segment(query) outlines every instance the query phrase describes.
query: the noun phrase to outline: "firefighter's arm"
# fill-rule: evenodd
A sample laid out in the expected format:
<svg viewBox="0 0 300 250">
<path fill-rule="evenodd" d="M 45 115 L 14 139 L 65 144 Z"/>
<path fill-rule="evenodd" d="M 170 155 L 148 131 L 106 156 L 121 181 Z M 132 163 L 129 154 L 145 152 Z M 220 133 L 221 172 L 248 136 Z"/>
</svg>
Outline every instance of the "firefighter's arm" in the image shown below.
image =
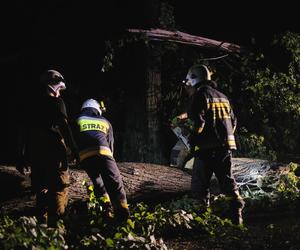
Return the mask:
<svg viewBox="0 0 300 250">
<path fill-rule="evenodd" d="M 200 111 L 202 112 L 198 114 L 198 118 L 196 122 L 195 123 L 195 127 L 194 131 L 197 135 L 198 134 L 202 133 L 203 130 L 205 125 L 204 112 L 205 111 Z"/>
<path fill-rule="evenodd" d="M 198 95 L 196 101 L 197 99 L 197 101 L 193 103 L 192 108 L 192 113 L 191 111 L 192 116 L 191 118 L 194 122 L 190 137 L 190 143 L 194 152 L 198 150 L 199 150 L 199 146 L 197 142 L 198 137 L 200 133 L 202 133 L 205 126 L 205 115 L 207 108 L 207 102 L 205 96 L 201 95 Z"/>
<path fill-rule="evenodd" d="M 233 133 L 235 132 L 237 125 L 237 119 L 232 109 L 231 110 L 231 115 L 230 113 L 232 123 Z"/>
<path fill-rule="evenodd" d="M 194 133 L 198 134 L 202 133 L 203 130 L 205 125 L 205 115 L 207 108 L 207 101 L 204 95 L 203 94 L 199 94 L 197 97 L 196 101 L 192 107 L 192 112 L 193 116 L 192 119 L 194 122 Z"/>
<path fill-rule="evenodd" d="M 197 114 L 193 128 L 191 131 L 190 138 L 189 140 L 192 147 L 196 152 L 199 148 L 196 142 L 197 142 L 198 135 L 203 131 L 205 124 L 204 116 L 203 112 L 198 114 Z"/>
<path fill-rule="evenodd" d="M 77 164 L 80 161 L 78 148 L 74 139 L 73 134 L 68 122 L 67 118 L 62 118 L 60 121 L 59 125 L 59 129 L 62 137 L 67 148 L 71 152 L 69 152 L 71 156 L 71 160 L 76 160 Z"/>
<path fill-rule="evenodd" d="M 108 143 L 111 150 L 112 154 L 114 153 L 114 140 L 113 129 L 111 125 L 109 126 L 108 137 Z"/>
<path fill-rule="evenodd" d="M 71 161 L 77 160 L 76 161 L 77 165 L 80 162 L 79 153 L 77 146 L 74 139 L 72 131 L 69 125 L 68 117 L 64 101 L 60 98 L 57 98 L 57 109 L 58 113 L 57 120 L 58 129 L 61 137 L 62 137 L 62 141 L 65 145 L 67 154 Z"/>
</svg>

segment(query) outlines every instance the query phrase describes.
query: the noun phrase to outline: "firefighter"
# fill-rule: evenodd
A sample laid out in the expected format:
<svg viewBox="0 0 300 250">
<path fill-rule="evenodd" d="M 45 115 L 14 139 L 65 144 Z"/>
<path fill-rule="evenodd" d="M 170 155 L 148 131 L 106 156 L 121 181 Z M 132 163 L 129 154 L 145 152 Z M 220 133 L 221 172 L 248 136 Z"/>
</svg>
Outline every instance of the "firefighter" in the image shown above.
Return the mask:
<svg viewBox="0 0 300 250">
<path fill-rule="evenodd" d="M 211 73 L 206 65 L 195 65 L 189 69 L 185 80 L 183 81 L 185 90 L 192 98 L 192 102 L 188 114 L 189 118 L 193 121 L 193 129 L 190 138 L 190 142 L 194 156 L 194 160 L 191 184 L 192 195 L 208 207 L 210 194 L 209 190 L 211 177 L 214 173 L 220 185 L 221 192 L 227 196 L 230 202 L 231 212 L 231 219 L 234 224 L 242 224 L 242 210 L 244 206 L 244 202 L 239 193 L 234 177 L 231 172 L 232 158 L 232 150 L 237 150 L 234 134 L 237 122 L 228 98 L 224 94 L 217 90 L 217 83 L 211 80 Z"/>
<path fill-rule="evenodd" d="M 123 184 L 122 178 L 113 155 L 114 145 L 113 129 L 109 121 L 101 115 L 104 106 L 99 104 L 100 103 L 93 99 L 88 99 L 82 104 L 81 113 L 77 120 L 80 132 L 78 140 L 78 144 L 80 149 L 80 154 L 81 166 L 87 173 L 93 183 L 95 196 L 100 201 L 104 208 L 104 213 L 105 219 L 111 219 L 115 217 L 116 221 L 126 221 L 130 214 L 127 201 L 126 195 Z"/>
<path fill-rule="evenodd" d="M 79 160 L 79 154 L 68 122 L 68 118 L 65 105 L 63 100 L 60 96 L 60 92 L 66 89 L 65 81 L 62 75 L 58 71 L 50 69 L 46 71 L 41 75 L 40 82 L 42 86 L 40 95 L 36 96 L 34 100 L 40 109 L 31 106 L 26 109 L 26 123 L 22 132 L 19 138 L 19 158 L 16 166 L 18 171 L 23 174 L 25 169 L 31 168 L 31 184 L 33 192 L 36 194 L 36 216 L 39 222 L 48 224 L 51 227 L 55 227 L 59 219 L 64 215 L 68 200 L 69 173 L 68 172 L 68 160 L 74 161 Z"/>
</svg>

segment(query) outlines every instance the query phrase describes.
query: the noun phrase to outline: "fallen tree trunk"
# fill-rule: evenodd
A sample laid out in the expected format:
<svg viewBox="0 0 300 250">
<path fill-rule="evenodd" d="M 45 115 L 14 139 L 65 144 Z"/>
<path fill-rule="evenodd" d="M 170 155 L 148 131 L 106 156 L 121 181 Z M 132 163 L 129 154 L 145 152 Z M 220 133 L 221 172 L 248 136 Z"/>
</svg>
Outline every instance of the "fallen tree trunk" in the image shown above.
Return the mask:
<svg viewBox="0 0 300 250">
<path fill-rule="evenodd" d="M 166 199 L 188 192 L 190 188 L 190 174 L 179 169 L 161 165 L 142 163 L 124 163 L 117 163 L 122 176 L 127 196 L 130 201 L 139 201 L 143 200 L 146 201 L 161 200 Z M 87 178 L 87 176 L 83 170 L 71 170 L 71 178 L 72 184 L 70 190 L 71 196 L 76 196 L 80 197 L 83 193 L 78 193 L 81 184 L 84 180 L 88 180 L 87 184 L 90 185 L 91 183 Z M 85 190 L 84 195 L 88 194 Z"/>
<path fill-rule="evenodd" d="M 190 191 L 191 174 L 187 172 L 172 167 L 146 163 L 132 163 L 126 162 L 117 164 L 122 175 L 125 188 L 129 202 L 140 201 L 156 201 L 169 200 Z M 34 198 L 30 192 L 30 180 L 29 176 L 23 176 L 16 171 L 14 166 L 0 166 L 0 186 L 1 192 L 0 203 L 2 212 L 18 209 L 25 206 L 30 207 L 34 207 Z M 75 201 L 88 199 L 88 192 L 86 187 L 92 184 L 84 170 L 80 169 L 70 169 L 71 183 L 69 195 L 71 203 Z M 267 161 L 263 160 L 243 158 L 235 158 L 233 161 L 233 172 L 237 179 L 242 178 L 249 175 L 245 169 L 260 169 L 269 164 Z M 84 181 L 87 184 L 83 185 Z"/>
<path fill-rule="evenodd" d="M 130 202 L 141 201 L 155 201 L 167 200 L 171 198 L 185 193 L 189 191 L 190 183 L 190 175 L 182 170 L 166 166 L 143 163 L 129 163 L 118 163 L 118 166 L 122 175 L 124 184 L 128 199 Z M 2 212 L 6 213 L 7 211 L 18 210 L 27 207 L 29 208 L 34 206 L 34 197 L 30 191 L 30 180 L 29 176 L 23 176 L 16 170 L 14 166 L 0 166 L 0 190 L 6 190 L 6 192 L 1 192 L 0 203 Z M 71 183 L 69 193 L 70 203 L 80 200 L 88 200 L 88 192 L 87 187 L 92 184 L 85 171 L 81 169 L 71 169 L 70 170 Z"/>
</svg>

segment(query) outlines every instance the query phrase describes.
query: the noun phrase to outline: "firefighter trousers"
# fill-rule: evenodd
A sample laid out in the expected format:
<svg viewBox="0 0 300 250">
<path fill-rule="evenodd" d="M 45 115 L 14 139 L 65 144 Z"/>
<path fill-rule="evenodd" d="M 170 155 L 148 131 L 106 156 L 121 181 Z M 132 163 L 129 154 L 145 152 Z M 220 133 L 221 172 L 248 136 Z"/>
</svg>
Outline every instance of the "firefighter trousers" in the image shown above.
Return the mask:
<svg viewBox="0 0 300 250">
<path fill-rule="evenodd" d="M 87 173 L 93 184 L 95 196 L 99 198 L 107 194 L 108 194 L 111 200 L 114 207 L 119 207 L 123 205 L 127 206 L 127 200 L 121 175 L 116 163 L 114 159 L 110 157 L 106 156 L 100 156 L 96 155 L 86 159 L 81 162 L 81 166 Z"/>
<path fill-rule="evenodd" d="M 204 204 L 209 205 L 210 191 L 210 182 L 213 174 L 215 174 L 220 186 L 221 192 L 229 198 L 232 209 L 243 208 L 244 206 L 244 202 L 240 195 L 234 178 L 232 174 L 231 168 L 232 162 L 232 154 L 230 150 L 224 149 L 212 149 L 208 150 L 199 151 L 195 156 L 192 175 L 191 188 L 193 196 L 198 199 L 202 201 Z"/>
<path fill-rule="evenodd" d="M 52 227 L 56 227 L 56 222 L 65 214 L 65 210 L 67 206 L 68 202 L 68 195 L 69 177 L 68 168 L 65 164 L 65 161 L 61 161 L 52 157 L 51 159 L 45 160 L 42 162 L 37 162 L 33 163 L 31 169 L 32 169 L 31 174 L 32 189 L 36 195 L 36 215 L 39 221 L 47 224 Z"/>
</svg>

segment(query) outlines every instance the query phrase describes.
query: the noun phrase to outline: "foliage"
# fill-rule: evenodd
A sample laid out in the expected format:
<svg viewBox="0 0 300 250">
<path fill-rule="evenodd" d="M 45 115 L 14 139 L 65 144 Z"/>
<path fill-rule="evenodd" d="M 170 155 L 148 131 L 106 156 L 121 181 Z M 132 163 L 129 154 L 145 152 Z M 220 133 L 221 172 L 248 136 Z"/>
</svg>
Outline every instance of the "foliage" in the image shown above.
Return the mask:
<svg viewBox="0 0 300 250">
<path fill-rule="evenodd" d="M 146 205 L 145 203 L 137 203 L 131 209 L 132 216 L 125 222 L 109 221 L 102 219 L 103 215 L 100 201 L 94 198 L 92 187 L 90 187 L 90 198 L 88 202 L 88 216 L 80 218 L 80 225 L 78 223 L 79 218 L 69 217 L 70 221 L 66 221 L 66 230 L 61 222 L 56 229 L 51 229 L 37 223 L 35 218 L 27 217 L 23 217 L 19 220 L 14 220 L 7 217 L 1 218 L 1 226 L 0 235 L 2 240 L 1 245 L 3 249 L 14 249 L 18 247 L 37 249 L 134 249 L 168 249 L 162 237 L 170 237 L 190 231 L 195 230 L 208 237 L 214 237 L 220 234 L 226 234 L 226 231 L 236 227 L 228 220 L 223 220 L 212 214 L 212 211 L 201 208 L 198 202 L 186 196 L 170 203 L 160 204 L 153 206 Z M 68 244 L 65 242 L 66 237 Z"/>
<path fill-rule="evenodd" d="M 239 150 L 236 155 L 239 156 L 244 156 L 254 158 L 267 159 L 271 161 L 276 161 L 276 152 L 270 149 L 268 149 L 267 145 L 265 142 L 265 137 L 261 135 L 262 136 L 259 136 L 253 133 L 249 133 L 245 127 L 241 127 L 238 132 L 237 135 L 237 142 Z"/>
<path fill-rule="evenodd" d="M 223 234 L 233 226 L 229 220 L 223 220 L 212 214 L 211 210 L 204 211 L 196 201 L 185 196 L 183 198 L 165 205 L 159 204 L 153 207 L 148 206 L 144 203 L 137 203 L 132 209 L 132 216 L 123 225 L 114 226 L 101 223 L 94 226 L 81 242 L 83 247 L 104 249 L 109 248 L 119 249 L 123 248 L 142 249 L 167 249 L 167 247 L 162 239 L 162 236 L 167 237 L 173 236 L 185 231 L 196 230 L 202 234 L 211 237 L 217 236 L 222 231 Z M 188 208 L 187 212 L 182 208 Z"/>
<path fill-rule="evenodd" d="M 57 228 L 47 228 L 45 224 L 38 224 L 35 217 L 27 217 L 23 216 L 16 220 L 14 220 L 6 216 L 2 217 L 4 218 L 0 218 L 0 248 L 3 249 L 43 249 L 48 250 L 53 249 L 67 249 L 68 247 L 65 241 L 65 229 L 63 223 L 60 221 Z"/>
<path fill-rule="evenodd" d="M 250 211 L 273 211 L 282 209 L 286 212 L 290 210 L 295 210 L 300 204 L 300 181 L 298 176 L 296 176 L 295 172 L 299 166 L 296 164 L 291 162 L 285 169 L 281 171 L 277 170 L 270 171 L 267 175 L 262 178 L 260 178 L 258 187 L 251 190 L 246 190 L 241 194 L 245 197 L 247 206 L 246 209 Z"/>
<path fill-rule="evenodd" d="M 287 65 L 283 65 L 268 64 L 265 59 L 265 56 L 251 53 L 247 56 L 242 58 L 241 65 L 241 70 L 244 75 L 244 80 L 241 79 L 241 85 L 240 89 L 241 95 L 239 106 L 243 124 L 251 134 L 259 134 L 263 136 L 267 150 L 276 151 L 277 155 L 282 156 L 288 153 L 298 153 L 300 134 L 298 127 L 300 120 L 300 102 L 299 61 L 300 39 L 299 35 L 289 32 L 275 40 L 274 44 L 280 45 L 289 62 Z"/>
<path fill-rule="evenodd" d="M 86 234 L 81 241 L 82 247 L 88 248 L 98 248 L 103 249 L 110 248 L 119 249 L 123 248 L 142 249 L 167 249 L 162 237 L 165 237 L 189 230 L 198 230 L 207 235 L 214 236 L 218 234 L 219 230 L 232 227 L 230 220 L 223 220 L 212 214 L 211 210 L 206 211 L 200 206 L 198 202 L 186 196 L 179 200 L 164 204 L 159 204 L 153 207 L 141 202 L 136 204 L 131 210 L 132 216 L 124 223 L 120 225 L 109 224 L 102 220 L 101 209 L 98 202 L 93 197 L 93 192 L 91 192 L 89 204 L 90 222 L 91 227 L 86 229 Z"/>
<path fill-rule="evenodd" d="M 228 199 L 224 195 L 213 196 L 211 200 L 211 208 L 205 208 L 199 202 L 186 195 L 175 200 L 159 204 L 146 204 L 142 202 L 131 205 L 131 216 L 127 221 L 123 222 L 104 220 L 103 215 L 104 209 L 100 200 L 95 197 L 92 186 L 88 186 L 90 194 L 86 210 L 77 211 L 65 218 L 65 226 L 61 220 L 56 229 L 48 228 L 42 224 L 38 224 L 34 217 L 22 217 L 18 219 L 12 219 L 6 216 L 1 218 L 0 235 L 1 240 L 0 247 L 4 249 L 86 249 L 169 249 L 165 242 L 176 238 L 185 237 L 189 235 L 196 235 L 199 243 L 205 244 L 209 241 L 213 245 L 222 242 L 222 246 L 229 246 L 233 243 L 242 246 L 246 245 L 241 240 L 249 234 L 247 228 L 243 226 L 235 226 L 226 218 L 229 207 Z M 291 163 L 282 171 L 276 170 L 260 180 L 259 191 L 255 190 L 251 193 L 241 192 L 246 202 L 245 213 L 270 212 L 283 209 L 283 211 L 294 210 L 298 208 L 300 199 L 299 192 L 300 185 L 299 178 L 294 174 L 299 165 Z M 269 236 L 273 236 L 271 230 Z M 87 213 L 83 215 L 79 213 Z"/>
</svg>

